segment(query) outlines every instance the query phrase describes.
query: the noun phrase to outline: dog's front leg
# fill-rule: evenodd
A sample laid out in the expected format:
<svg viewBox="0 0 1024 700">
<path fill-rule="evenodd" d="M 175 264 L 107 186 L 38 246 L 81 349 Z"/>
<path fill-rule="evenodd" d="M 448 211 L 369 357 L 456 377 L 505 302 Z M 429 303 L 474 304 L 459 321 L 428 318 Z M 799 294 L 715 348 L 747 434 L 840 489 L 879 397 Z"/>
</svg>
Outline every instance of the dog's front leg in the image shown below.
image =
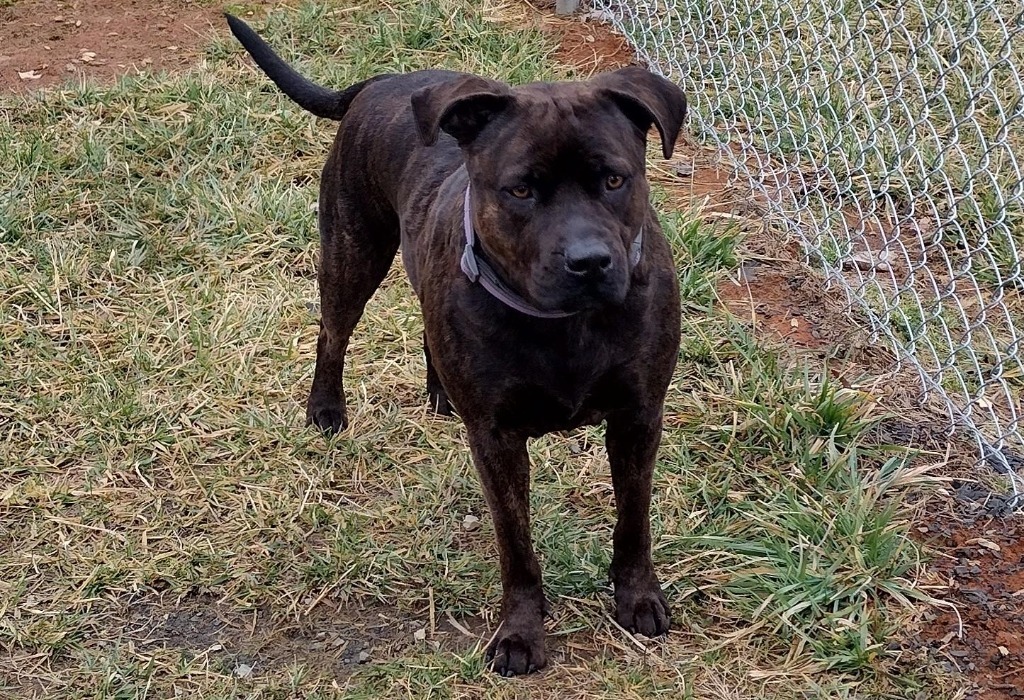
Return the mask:
<svg viewBox="0 0 1024 700">
<path fill-rule="evenodd" d="M 493 670 L 504 676 L 518 675 L 534 671 L 546 665 L 543 619 L 546 603 L 542 587 L 541 571 L 531 543 L 529 508 L 530 468 L 525 437 L 500 432 L 493 428 L 468 426 L 468 436 L 474 460 L 491 513 L 499 551 L 503 594 L 502 598 L 501 627 L 485 653 Z"/>
<path fill-rule="evenodd" d="M 614 533 L 611 572 L 616 603 L 616 620 L 625 629 L 651 637 L 667 633 L 670 626 L 670 610 L 653 567 L 651 556 L 650 511 L 653 471 L 662 429 L 661 413 L 645 416 L 641 413 L 623 412 L 610 416 L 607 421 L 606 444 L 609 456 L 618 517 Z"/>
</svg>

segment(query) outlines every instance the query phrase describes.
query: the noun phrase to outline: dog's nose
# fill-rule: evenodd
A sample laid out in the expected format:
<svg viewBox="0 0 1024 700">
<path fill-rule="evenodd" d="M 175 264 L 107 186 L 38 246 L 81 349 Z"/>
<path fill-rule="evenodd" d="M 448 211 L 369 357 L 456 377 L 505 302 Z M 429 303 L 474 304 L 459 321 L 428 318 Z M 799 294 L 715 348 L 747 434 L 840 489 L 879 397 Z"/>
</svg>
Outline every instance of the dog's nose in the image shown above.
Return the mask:
<svg viewBox="0 0 1024 700">
<path fill-rule="evenodd" d="M 604 274 L 610 269 L 612 262 L 611 252 L 606 245 L 598 241 L 582 241 L 571 243 L 565 250 L 565 269 L 572 274 L 583 277 L 596 277 Z"/>
</svg>

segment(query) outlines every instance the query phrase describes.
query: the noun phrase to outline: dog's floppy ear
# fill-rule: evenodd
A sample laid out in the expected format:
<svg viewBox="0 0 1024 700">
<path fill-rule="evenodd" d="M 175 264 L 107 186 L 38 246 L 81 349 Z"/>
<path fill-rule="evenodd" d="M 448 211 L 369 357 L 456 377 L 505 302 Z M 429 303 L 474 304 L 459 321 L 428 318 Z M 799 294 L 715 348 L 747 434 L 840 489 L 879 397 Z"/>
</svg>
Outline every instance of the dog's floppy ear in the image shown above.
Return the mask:
<svg viewBox="0 0 1024 700">
<path fill-rule="evenodd" d="M 676 84 L 641 67 L 631 66 L 595 77 L 592 81 L 599 93 L 603 93 L 613 100 L 626 115 L 645 135 L 652 123 L 658 128 L 665 159 L 670 158 L 687 111 L 687 103 L 683 91 Z"/>
<path fill-rule="evenodd" d="M 411 95 L 414 116 L 423 144 L 430 147 L 436 142 L 440 129 L 454 137 L 460 145 L 465 145 L 472 141 L 493 119 L 510 106 L 513 98 L 509 87 L 505 84 L 471 75 L 465 75 L 450 81 L 422 88 Z"/>
</svg>

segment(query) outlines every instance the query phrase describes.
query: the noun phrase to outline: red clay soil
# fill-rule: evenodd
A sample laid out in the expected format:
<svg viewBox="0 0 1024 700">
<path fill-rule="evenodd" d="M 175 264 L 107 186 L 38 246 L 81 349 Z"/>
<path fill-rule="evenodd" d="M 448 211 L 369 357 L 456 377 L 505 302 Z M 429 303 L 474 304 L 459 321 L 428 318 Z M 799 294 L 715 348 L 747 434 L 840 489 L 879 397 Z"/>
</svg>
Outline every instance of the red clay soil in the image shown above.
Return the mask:
<svg viewBox="0 0 1024 700">
<path fill-rule="evenodd" d="M 617 69 L 637 62 L 626 40 L 620 35 L 615 33 L 605 24 L 594 22 L 567 21 L 556 24 L 556 30 L 560 35 L 560 45 L 555 54 L 555 58 L 561 63 L 573 66 L 584 75 Z"/>
<path fill-rule="evenodd" d="M 101 82 L 122 74 L 140 70 L 180 69 L 193 62 L 215 26 L 220 27 L 222 21 L 218 5 L 179 0 L 14 0 L 13 4 L 0 7 L 0 91 L 21 92 L 55 85 L 75 76 Z"/>
<path fill-rule="evenodd" d="M 738 281 L 730 280 L 718 285 L 718 296 L 733 315 L 751 325 L 755 333 L 766 332 L 799 348 L 822 349 L 829 345 L 830 325 L 822 314 L 823 306 L 820 298 L 815 295 L 821 287 L 798 266 L 793 266 L 788 270 L 773 266 L 746 264 L 737 273 Z"/>
<path fill-rule="evenodd" d="M 965 674 L 976 686 L 966 698 L 978 700 L 1019 700 L 1024 697 L 1024 525 L 1019 516 L 1009 518 L 1009 499 L 972 484 L 953 484 L 956 489 L 952 502 L 931 509 L 918 531 L 936 555 L 929 567 L 949 588 L 942 598 L 956 606 L 960 616 L 950 608 L 937 609 L 909 644 L 923 650 L 950 671 Z M 959 635 L 961 619 L 964 633 Z"/>
</svg>

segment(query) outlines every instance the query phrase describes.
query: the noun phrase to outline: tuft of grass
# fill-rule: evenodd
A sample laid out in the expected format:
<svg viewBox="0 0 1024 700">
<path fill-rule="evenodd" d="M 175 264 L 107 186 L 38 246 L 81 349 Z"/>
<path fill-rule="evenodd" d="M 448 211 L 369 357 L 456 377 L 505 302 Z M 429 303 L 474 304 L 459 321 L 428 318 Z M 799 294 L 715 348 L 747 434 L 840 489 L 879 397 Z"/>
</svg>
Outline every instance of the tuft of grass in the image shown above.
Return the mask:
<svg viewBox="0 0 1024 700">
<path fill-rule="evenodd" d="M 0 108 L 0 168 L 9 178 L 0 199 L 0 685 L 4 697 L 122 698 L 551 697 L 559 698 L 888 696 L 935 688 L 933 675 L 902 663 L 884 645 L 923 595 L 913 579 L 917 555 L 907 535 L 906 493 L 925 478 L 905 465 L 907 455 L 870 444 L 864 436 L 878 413 L 872 396 L 836 387 L 812 368 L 788 367 L 712 304 L 715 277 L 734 263 L 735 234 L 665 211 L 687 307 L 679 369 L 669 394 L 654 506 L 655 561 L 676 611 L 677 631 L 664 640 L 634 640 L 613 625 L 607 576 L 614 505 L 600 428 L 532 441 L 534 533 L 555 615 L 549 626 L 552 668 L 538 678 L 506 682 L 484 671 L 480 651 L 494 628 L 500 589 L 491 527 L 459 422 L 434 418 L 425 410 L 420 318 L 413 295 L 397 264 L 371 302 L 349 349 L 350 432 L 329 441 L 302 426 L 316 340 L 315 221 L 316 178 L 333 133 L 276 92 L 227 39 L 218 39 L 194 73 L 126 77 L 110 87 L 77 86 L 6 100 Z M 270 13 L 260 30 L 303 70 L 324 83 L 343 85 L 380 71 L 443 65 L 519 81 L 565 76 L 571 69 L 552 63 L 552 39 L 538 31 L 495 24 L 463 0 L 396 0 L 386 4 L 308 3 Z"/>
</svg>

